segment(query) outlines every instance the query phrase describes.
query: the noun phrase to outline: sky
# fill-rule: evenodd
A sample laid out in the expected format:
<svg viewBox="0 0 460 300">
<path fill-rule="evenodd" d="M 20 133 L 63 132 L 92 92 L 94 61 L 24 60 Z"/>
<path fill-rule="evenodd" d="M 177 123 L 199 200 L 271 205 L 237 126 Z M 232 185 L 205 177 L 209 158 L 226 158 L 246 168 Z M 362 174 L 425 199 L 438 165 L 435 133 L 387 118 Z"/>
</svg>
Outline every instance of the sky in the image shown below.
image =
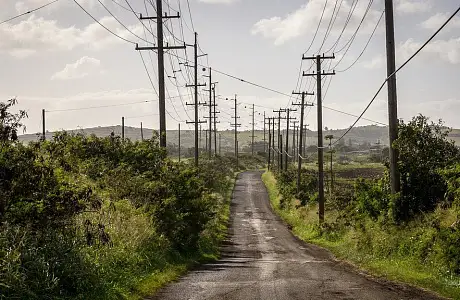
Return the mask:
<svg viewBox="0 0 460 300">
<path fill-rule="evenodd" d="M 357 118 L 336 111 L 360 115 L 386 77 L 385 25 L 381 0 L 163 0 L 163 10 L 170 15 L 180 14 L 180 19 L 170 19 L 164 22 L 165 42 L 169 45 L 194 44 L 194 31 L 198 32 L 199 54 L 208 54 L 199 58 L 198 83 L 208 83 L 209 66 L 213 69 L 211 82 L 217 82 L 216 89 L 219 118 L 218 130 L 229 129 L 234 103 L 231 99 L 237 95 L 239 120 L 243 130 L 251 128 L 252 104 L 255 104 L 255 128 L 263 128 L 263 116 L 272 117 L 274 109 L 294 107 L 297 97 L 289 97 L 292 91 L 316 92 L 316 81 L 311 77 L 299 76 L 301 70 L 309 73 L 317 68 L 311 60 L 302 60 L 302 55 L 311 56 L 324 53 L 335 58 L 322 61 L 322 69 L 337 74 L 323 77 L 323 126 L 330 128 L 348 128 Z M 136 51 L 135 46 L 156 46 L 156 21 L 139 20 L 137 12 L 149 17 L 155 14 L 155 0 L 60 0 L 40 10 L 0 25 L 0 102 L 15 97 L 19 102 L 17 109 L 26 109 L 29 117 L 25 122 L 28 134 L 41 131 L 42 109 L 46 110 L 46 127 L 49 131 L 90 127 L 119 125 L 123 116 L 127 126 L 159 128 L 158 104 L 157 56 L 154 51 Z M 434 120 L 443 119 L 448 126 L 460 129 L 460 15 L 455 17 L 419 55 L 397 74 L 398 117 L 406 121 L 420 113 Z M 458 0 L 394 0 L 397 67 L 418 49 L 459 6 Z M 188 59 L 193 65 L 193 46 L 184 50 L 168 50 L 165 54 L 167 129 L 177 129 L 179 121 L 184 129 L 192 129 L 193 113 L 193 89 L 184 85 L 193 83 L 193 69 L 182 64 Z M 388 124 L 386 87 L 378 96 L 358 125 Z M 50 0 L 0 1 L 0 21 L 50 2 Z M 306 109 L 305 123 L 316 131 L 316 106 Z M 209 100 L 209 86 L 200 88 L 200 99 L 204 102 Z M 206 107 L 200 107 L 200 120 L 208 115 Z M 282 93 L 277 93 L 246 83 L 251 82 Z M 308 96 L 307 101 L 316 103 L 316 96 Z M 221 73 L 230 74 L 245 81 L 236 80 Z M 299 119 L 298 111 L 291 114 Z"/>
</svg>

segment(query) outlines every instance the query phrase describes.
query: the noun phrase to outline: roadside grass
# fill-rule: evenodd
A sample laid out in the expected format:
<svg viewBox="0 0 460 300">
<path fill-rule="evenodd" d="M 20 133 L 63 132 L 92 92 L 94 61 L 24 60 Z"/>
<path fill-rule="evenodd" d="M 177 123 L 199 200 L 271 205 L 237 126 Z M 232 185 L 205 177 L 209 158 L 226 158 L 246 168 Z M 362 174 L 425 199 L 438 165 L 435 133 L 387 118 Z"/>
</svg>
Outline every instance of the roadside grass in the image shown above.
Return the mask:
<svg viewBox="0 0 460 300">
<path fill-rule="evenodd" d="M 210 262 L 219 259 L 220 255 L 220 246 L 227 233 L 227 228 L 230 215 L 230 207 L 231 197 L 236 179 L 232 179 L 232 183 L 229 189 L 221 196 L 224 204 L 217 213 L 216 217 L 207 227 L 203 233 L 199 243 L 200 247 L 196 252 L 185 255 L 180 255 L 176 253 L 172 253 L 163 268 L 156 270 L 137 279 L 134 285 L 125 287 L 120 293 L 122 299 L 131 300 L 138 300 L 148 296 L 153 295 L 161 288 L 167 284 L 177 279 L 193 267 L 199 264 Z M 238 173 L 234 173 L 236 177 Z"/>
<path fill-rule="evenodd" d="M 292 228 L 293 233 L 301 239 L 328 249 L 338 258 L 349 262 L 377 277 L 410 284 L 433 291 L 445 297 L 456 299 L 460 299 L 460 277 L 449 273 L 440 263 L 440 245 L 429 244 L 435 234 L 430 226 L 426 225 L 426 219 L 416 220 L 406 226 L 384 230 L 375 222 L 366 222 L 362 228 L 349 228 L 323 229 L 318 226 L 317 204 L 315 204 L 297 209 L 292 204 L 282 209 L 280 205 L 281 196 L 276 185 L 276 180 L 271 172 L 265 172 L 262 177 L 268 191 L 272 207 Z M 434 212 L 441 218 L 441 225 L 448 226 L 453 214 L 447 210 Z M 333 224 L 338 214 L 332 210 L 327 210 L 325 216 L 325 224 Z M 426 252 L 424 261 L 419 259 L 421 250 Z"/>
<path fill-rule="evenodd" d="M 342 164 L 336 163 L 334 160 L 333 164 L 334 172 L 337 171 L 344 171 L 360 169 L 373 169 L 382 170 L 382 172 L 385 168 L 383 164 L 381 163 L 373 163 L 367 162 L 363 163 L 355 162 L 347 164 Z M 317 163 L 313 163 L 309 162 L 311 163 L 303 163 L 302 167 L 310 170 L 314 170 L 316 171 L 318 167 Z M 326 161 L 325 162 L 325 167 L 329 167 L 329 162 L 325 156 Z"/>
</svg>

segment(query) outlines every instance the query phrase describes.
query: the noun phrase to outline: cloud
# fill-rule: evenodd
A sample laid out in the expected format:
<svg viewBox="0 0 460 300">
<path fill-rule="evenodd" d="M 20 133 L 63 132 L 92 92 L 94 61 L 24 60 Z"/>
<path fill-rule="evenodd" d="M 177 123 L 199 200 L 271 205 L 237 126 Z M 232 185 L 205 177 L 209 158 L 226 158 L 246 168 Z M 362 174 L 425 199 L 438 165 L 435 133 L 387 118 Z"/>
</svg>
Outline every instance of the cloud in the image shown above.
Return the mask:
<svg viewBox="0 0 460 300">
<path fill-rule="evenodd" d="M 20 1 L 15 2 L 15 8 L 17 13 L 23 13 L 27 11 L 28 10 L 34 9 L 46 4 L 50 3 L 50 0 L 24 0 Z M 80 0 L 78 1 L 81 5 L 86 6 L 87 6 L 92 9 L 97 2 L 97 0 Z M 62 5 L 67 4 L 68 4 L 73 1 L 71 1 L 66 3 L 66 1 L 59 1 L 55 3 L 53 3 L 46 8 L 50 10 L 55 10 Z M 104 4 L 108 2 L 105 0 L 101 0 Z M 72 4 L 75 5 L 75 3 Z"/>
<path fill-rule="evenodd" d="M 63 80 L 76 79 L 83 78 L 87 76 L 91 73 L 93 73 L 97 71 L 101 72 L 100 67 L 100 60 L 86 56 L 84 56 L 78 60 L 74 63 L 66 65 L 64 69 L 60 71 L 55 73 L 51 78 L 51 80 Z"/>
<path fill-rule="evenodd" d="M 438 29 L 450 16 L 449 14 L 445 13 L 437 13 L 426 20 L 420 24 L 421 27 L 425 29 L 433 30 L 433 31 Z M 455 16 L 446 27 L 445 31 L 446 30 L 457 28 L 460 28 L 460 17 L 456 16 Z"/>
<path fill-rule="evenodd" d="M 430 60 L 434 58 L 440 59 L 451 64 L 460 64 L 460 38 L 453 38 L 448 40 L 436 40 L 431 42 L 424 48 L 420 54 L 421 57 L 426 60 Z M 414 41 L 413 39 L 408 39 L 407 41 L 399 45 L 397 52 L 399 60 L 405 60 L 411 56 L 417 49 L 421 47 L 422 43 Z"/>
<path fill-rule="evenodd" d="M 458 111 L 460 111 L 460 99 L 452 98 L 446 99 L 438 99 L 416 103 L 405 103 L 402 100 L 400 107 L 401 115 L 408 119 L 412 116 L 419 114 L 422 114 L 430 117 L 431 120 L 435 121 L 441 119 L 445 122 L 447 126 L 459 127 L 460 125 L 458 115 Z"/>
<path fill-rule="evenodd" d="M 240 1 L 238 0 L 198 0 L 199 2 L 211 4 L 230 4 Z"/>
<path fill-rule="evenodd" d="M 378 69 L 384 66 L 385 62 L 385 57 L 382 55 L 378 55 L 371 60 L 369 61 L 365 61 L 363 64 L 364 68 L 371 69 Z"/>
<path fill-rule="evenodd" d="M 118 43 L 126 43 L 108 32 L 97 23 L 92 23 L 81 29 L 72 26 L 68 27 L 61 27 L 56 20 L 47 20 L 42 17 L 38 17 L 32 15 L 27 19 L 15 24 L 5 24 L 0 27 L 0 52 L 7 53 L 13 56 L 22 58 L 23 57 L 32 55 L 38 52 L 55 51 L 68 51 L 78 47 L 83 47 L 92 50 L 101 50 Z M 125 29 L 112 17 L 107 17 L 100 18 L 99 22 L 120 36 L 129 40 L 133 41 L 134 36 Z M 127 27 L 139 36 L 142 31 L 141 24 Z"/>
<path fill-rule="evenodd" d="M 424 61 L 441 60 L 454 65 L 460 64 L 460 38 L 454 38 L 447 40 L 435 40 L 428 44 L 418 55 L 414 60 Z M 396 60 L 398 65 L 402 64 L 405 61 L 412 55 L 422 46 L 421 42 L 414 41 L 413 39 L 409 39 L 404 42 L 399 44 L 396 49 Z M 369 61 L 363 61 L 363 67 L 369 69 L 377 69 L 383 67 L 386 62 L 385 55 L 379 54 Z"/>
<path fill-rule="evenodd" d="M 340 9 L 336 8 L 334 13 L 334 1 L 328 1 L 326 7 L 324 0 L 310 0 L 297 10 L 289 14 L 284 18 L 277 16 L 271 18 L 259 20 L 253 27 L 251 33 L 255 35 L 259 34 L 266 38 L 273 39 L 276 46 L 280 45 L 290 40 L 306 34 L 314 34 L 320 20 L 324 7 L 325 9 L 318 36 L 323 36 L 332 18 L 337 16 L 331 31 L 331 35 L 336 35 L 341 32 L 351 10 L 354 9 L 352 16 L 345 31 L 345 35 L 348 35 L 355 31 L 365 12 L 368 4 L 359 1 L 355 8 L 346 0 L 342 2 Z M 360 33 L 366 33 L 373 29 L 381 14 L 373 9 L 370 9 L 360 29 Z"/>
<path fill-rule="evenodd" d="M 430 1 L 426 0 L 398 0 L 396 4 L 396 9 L 397 13 L 402 14 L 409 14 L 420 13 L 429 11 L 432 7 L 432 5 Z"/>
</svg>

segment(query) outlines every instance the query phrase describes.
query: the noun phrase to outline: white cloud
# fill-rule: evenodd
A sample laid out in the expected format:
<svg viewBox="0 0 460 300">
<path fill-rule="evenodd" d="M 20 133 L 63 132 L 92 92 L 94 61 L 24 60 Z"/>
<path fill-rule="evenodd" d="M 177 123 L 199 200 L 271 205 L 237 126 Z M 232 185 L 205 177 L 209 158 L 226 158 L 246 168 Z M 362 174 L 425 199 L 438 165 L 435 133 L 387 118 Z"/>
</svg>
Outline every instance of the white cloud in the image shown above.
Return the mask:
<svg viewBox="0 0 460 300">
<path fill-rule="evenodd" d="M 451 98 L 449 99 L 438 99 L 426 101 L 418 103 L 406 103 L 402 100 L 400 107 L 401 115 L 408 119 L 412 116 L 419 114 L 422 114 L 430 117 L 431 120 L 435 121 L 441 118 L 446 124 L 448 126 L 459 127 L 458 116 L 458 111 L 460 111 L 460 99 Z"/>
<path fill-rule="evenodd" d="M 231 4 L 236 2 L 240 0 L 197 0 L 200 2 L 212 4 Z"/>
<path fill-rule="evenodd" d="M 91 50 L 100 50 L 117 43 L 126 43 L 108 32 L 97 23 L 93 23 L 81 29 L 72 26 L 68 27 L 60 27 L 56 20 L 47 20 L 42 17 L 38 17 L 32 15 L 27 19 L 15 24 L 5 24 L 0 27 L 0 52 L 5 52 L 17 57 L 17 53 L 21 54 L 19 57 L 24 57 L 25 52 L 29 55 L 45 51 L 56 51 L 71 50 L 77 47 L 85 47 Z M 134 42 L 134 36 L 125 29 L 112 17 L 102 17 L 99 22 L 120 36 Z M 139 35 L 143 32 L 140 24 L 133 26 L 127 26 L 130 30 Z"/>
<path fill-rule="evenodd" d="M 378 55 L 371 60 L 369 61 L 365 61 L 363 64 L 364 68 L 371 69 L 377 69 L 382 67 L 385 63 L 385 57 L 382 55 Z"/>
<path fill-rule="evenodd" d="M 423 61 L 441 60 L 455 65 L 460 63 L 460 38 L 454 38 L 447 40 L 435 40 L 428 44 L 418 55 L 414 60 Z M 422 46 L 421 42 L 414 41 L 413 39 L 409 39 L 402 43 L 399 44 L 396 49 L 396 60 L 398 65 L 402 64 L 405 61 L 412 55 Z M 374 57 L 372 60 L 363 62 L 363 67 L 369 69 L 377 69 L 383 67 L 386 62 L 385 56 L 381 54 Z"/>
<path fill-rule="evenodd" d="M 18 13 L 23 13 L 27 11 L 28 10 L 34 9 L 46 4 L 50 3 L 50 0 L 24 0 L 20 1 L 16 1 L 15 8 Z M 66 1 L 59 1 L 55 3 L 53 3 L 46 8 L 46 9 L 51 10 L 55 10 L 62 5 L 67 4 L 75 5 L 75 3 L 69 3 L 73 1 L 70 1 L 66 3 Z M 96 3 L 98 3 L 97 0 L 79 0 L 78 3 L 84 6 L 88 6 L 89 8 L 93 8 Z M 104 3 L 108 2 L 105 0 L 100 0 Z"/>
<path fill-rule="evenodd" d="M 436 40 L 431 42 L 424 48 L 420 54 L 421 58 L 426 60 L 430 60 L 434 58 L 437 58 L 452 64 L 460 64 L 460 38 L 453 38 L 448 40 Z M 415 51 L 421 47 L 422 43 L 414 41 L 413 39 L 408 39 L 407 41 L 399 45 L 397 52 L 398 56 L 398 60 L 405 60 L 411 56 Z"/>
<path fill-rule="evenodd" d="M 431 1 L 427 0 L 398 0 L 396 4 L 396 11 L 400 14 L 409 14 L 420 13 L 429 11 L 432 7 Z"/>
<path fill-rule="evenodd" d="M 433 30 L 437 30 L 450 16 L 449 14 L 445 13 L 437 13 L 426 20 L 420 24 L 421 27 L 426 29 Z M 460 17 L 456 16 L 455 16 L 446 27 L 445 30 L 457 28 L 460 28 Z"/>
<path fill-rule="evenodd" d="M 310 0 L 297 10 L 289 14 L 284 18 L 277 16 L 267 19 L 259 20 L 253 27 L 251 31 L 253 35 L 261 34 L 264 38 L 269 38 L 274 40 L 275 45 L 279 45 L 305 34 L 313 34 L 315 32 L 321 17 L 325 3 L 324 0 Z M 331 31 L 331 35 L 335 35 L 341 31 L 352 8 L 350 1 L 343 0 L 340 10 L 336 9 L 334 16 L 337 15 L 334 25 Z M 347 35 L 355 31 L 365 12 L 368 4 L 362 2 L 358 2 L 347 27 L 344 34 Z M 366 33 L 374 28 L 381 14 L 375 10 L 370 9 L 359 32 Z M 318 36 L 323 36 L 333 16 L 334 8 L 334 1 L 328 1 L 325 9 L 323 18 L 321 22 L 321 27 Z"/>
<path fill-rule="evenodd" d="M 66 65 L 64 69 L 60 71 L 55 73 L 51 78 L 51 80 L 62 80 L 77 79 L 82 78 L 87 76 L 91 73 L 97 72 L 101 72 L 100 67 L 100 60 L 86 56 L 84 56 L 78 60 L 74 63 Z"/>
</svg>

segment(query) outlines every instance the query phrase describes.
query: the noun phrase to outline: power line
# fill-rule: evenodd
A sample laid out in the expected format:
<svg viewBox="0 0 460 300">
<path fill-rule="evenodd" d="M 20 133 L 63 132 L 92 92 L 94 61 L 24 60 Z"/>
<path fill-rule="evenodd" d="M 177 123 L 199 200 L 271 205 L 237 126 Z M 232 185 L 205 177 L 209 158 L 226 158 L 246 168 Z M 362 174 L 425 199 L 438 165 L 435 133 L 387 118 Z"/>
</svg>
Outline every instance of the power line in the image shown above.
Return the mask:
<svg viewBox="0 0 460 300">
<path fill-rule="evenodd" d="M 142 104 L 156 101 L 158 100 L 146 100 L 144 101 L 134 102 L 117 104 L 107 105 L 98 106 L 94 106 L 78 108 L 63 109 L 57 110 L 47 110 L 45 111 L 49 113 L 52 112 L 58 112 L 75 111 L 93 109 L 104 108 L 113 107 L 124 106 L 138 104 Z"/>
<path fill-rule="evenodd" d="M 31 13 L 39 10 L 57 2 L 60 0 L 55 0 L 48 3 L 31 10 L 28 11 L 15 16 L 0 22 L 0 25 L 11 21 Z"/>
<path fill-rule="evenodd" d="M 152 87 L 157 94 L 158 94 L 155 88 L 151 77 L 149 72 L 148 71 L 147 64 L 146 66 L 145 61 L 141 53 L 141 51 L 139 51 L 145 70 L 150 82 Z M 173 119 L 178 122 L 181 122 L 175 118 L 170 114 L 168 110 L 165 109 L 166 113 Z"/>
<path fill-rule="evenodd" d="M 195 31 L 195 30 L 192 16 L 190 6 L 189 0 L 187 0 L 187 4 L 188 10 L 190 16 L 191 24 L 193 31 L 194 33 Z"/>
<path fill-rule="evenodd" d="M 73 0 L 81 9 L 97 23 L 102 27 L 108 31 L 108 32 L 122 40 L 126 41 L 127 42 L 135 45 L 136 43 L 127 39 L 126 39 L 115 33 L 109 29 L 104 25 L 101 23 L 93 16 L 75 0 Z"/>
<path fill-rule="evenodd" d="M 344 72 L 348 70 L 354 66 L 362 56 L 366 50 L 376 31 L 380 23 L 385 12 L 386 11 L 382 11 L 382 13 L 373 31 L 366 44 L 364 48 L 356 59 L 351 65 L 346 68 L 342 70 L 336 71 L 339 72 Z"/>
<path fill-rule="evenodd" d="M 334 49 L 338 46 L 338 44 L 350 21 L 355 9 L 356 9 L 358 1 L 359 0 L 354 0 L 350 7 L 350 10 L 346 19 L 343 27 L 342 30 L 337 39 L 334 43 L 329 49 L 325 51 L 327 53 Z"/>
<path fill-rule="evenodd" d="M 132 10 L 128 8 L 127 8 L 121 4 L 114 0 L 110 0 L 118 6 L 127 11 L 131 12 Z M 137 12 L 134 13 L 138 14 Z"/>
<path fill-rule="evenodd" d="M 305 54 L 310 50 L 316 38 L 318 32 L 321 25 L 325 10 L 327 6 L 328 0 L 326 0 L 323 8 L 319 22 L 314 35 L 312 40 L 308 48 L 304 53 Z"/>
<path fill-rule="evenodd" d="M 326 31 L 323 41 L 317 53 L 320 53 L 322 48 L 328 37 L 335 23 L 335 21 L 340 11 L 340 9 L 342 5 L 343 0 L 341 0 L 339 7 L 336 15 L 335 13 L 336 9 L 338 2 L 338 0 L 336 0 L 332 14 L 332 15 L 327 28 Z M 335 14 L 335 18 L 334 15 L 334 13 Z"/>
<path fill-rule="evenodd" d="M 437 35 L 455 16 L 460 10 L 460 5 L 457 9 L 443 24 L 421 47 L 408 59 L 396 70 L 386 78 L 382 84 L 364 110 L 359 116 L 357 119 L 343 135 L 332 144 L 334 144 L 338 143 L 341 139 L 348 134 L 351 130 L 363 116 L 374 101 L 389 79 L 395 75 L 403 68 L 414 58 L 434 39 Z"/>
<path fill-rule="evenodd" d="M 154 44 L 153 42 L 147 41 L 149 40 L 144 39 L 133 32 L 117 18 L 102 2 L 101 0 L 97 0 L 111 16 L 121 25 L 129 32 L 134 36 L 145 42 L 150 44 Z"/>
<path fill-rule="evenodd" d="M 145 29 L 151 34 L 152 34 L 153 37 L 156 38 L 155 34 L 153 32 L 152 27 L 150 31 L 146 26 L 140 19 L 137 14 L 134 10 L 130 3 L 129 4 L 128 0 L 125 0 L 126 3 L 130 9 L 130 10 L 134 15 L 136 18 L 141 24 L 144 28 L 145 31 Z M 146 12 L 147 14 L 147 10 L 146 8 Z"/>
<path fill-rule="evenodd" d="M 348 46 L 344 54 L 334 66 L 333 69 L 339 65 L 341 63 L 351 47 L 359 31 L 359 30 L 363 23 L 372 5 L 373 1 L 374 0 L 370 0 L 367 8 L 356 30 L 350 39 L 345 46 L 348 44 Z M 336 52 L 341 52 L 344 48 L 341 49 Z"/>
</svg>

